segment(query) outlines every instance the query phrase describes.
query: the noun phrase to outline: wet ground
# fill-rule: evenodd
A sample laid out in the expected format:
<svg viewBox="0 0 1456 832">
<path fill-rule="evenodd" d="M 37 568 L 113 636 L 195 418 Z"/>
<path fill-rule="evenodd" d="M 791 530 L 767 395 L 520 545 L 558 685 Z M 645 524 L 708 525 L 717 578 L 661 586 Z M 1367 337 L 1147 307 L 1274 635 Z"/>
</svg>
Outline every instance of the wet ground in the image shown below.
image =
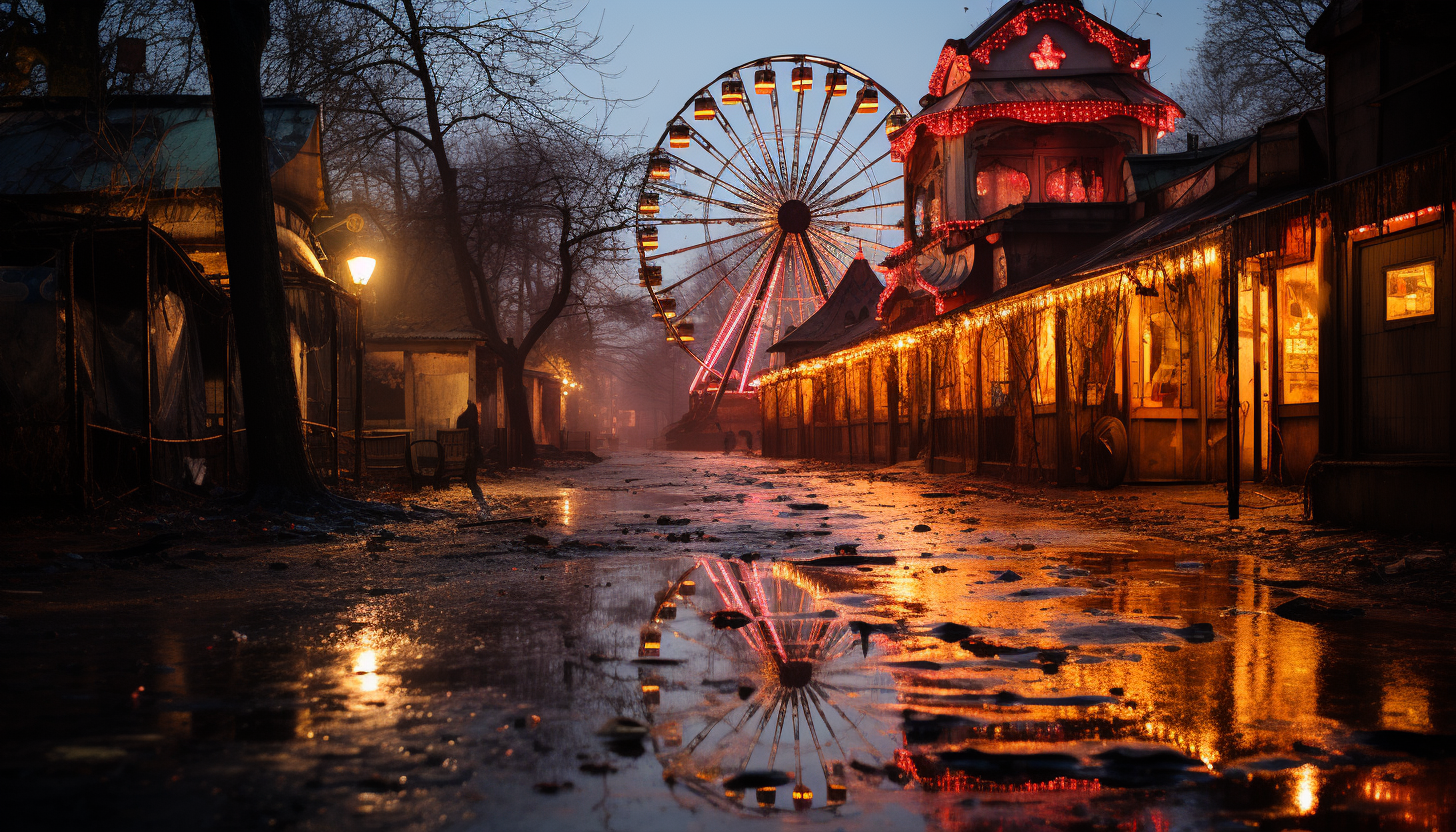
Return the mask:
<svg viewBox="0 0 1456 832">
<path fill-rule="evenodd" d="M 784 822 L 833 829 L 1180 829 L 1441 830 L 1456 822 L 1456 633 L 1450 613 L 1353 597 L 1252 552 L 1204 550 L 961 491 L 927 491 L 946 480 L 791 467 L 740 457 L 624 453 L 597 466 L 486 486 L 495 519 L 532 516 L 544 522 L 474 526 L 472 498 L 460 487 L 429 502 L 456 515 L 419 511 L 386 533 L 318 520 L 181 544 L 168 556 L 109 562 L 99 554 L 61 552 L 0 577 L 0 787 L 9 829 L 728 829 Z"/>
</svg>

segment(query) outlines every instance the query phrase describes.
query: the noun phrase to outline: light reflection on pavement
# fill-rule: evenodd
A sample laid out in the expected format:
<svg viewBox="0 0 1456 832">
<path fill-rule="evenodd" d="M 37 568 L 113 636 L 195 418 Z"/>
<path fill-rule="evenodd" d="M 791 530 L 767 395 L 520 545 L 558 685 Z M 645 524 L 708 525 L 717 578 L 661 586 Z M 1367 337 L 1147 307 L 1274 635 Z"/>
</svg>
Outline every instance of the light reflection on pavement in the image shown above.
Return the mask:
<svg viewBox="0 0 1456 832">
<path fill-rule="evenodd" d="M 57 658 L 31 645 L 13 644 L 4 657 L 12 671 L 53 681 L 8 687 L 8 695 L 34 722 L 7 734 L 6 789 L 124 805 L 116 828 L 163 828 L 183 817 L 187 828 L 724 829 L 786 822 L 835 829 L 1442 829 L 1451 826 L 1456 788 L 1450 624 L 1377 610 L 1350 621 L 1306 625 L 1271 613 L 1294 594 L 1289 575 L 1252 556 L 1230 557 L 1089 527 L 963 494 L 924 498 L 914 486 L 868 480 L 867 473 L 803 474 L 757 460 L 626 454 L 543 490 L 555 548 L 429 565 L 400 564 L 400 578 L 347 592 L 323 579 L 305 590 L 338 601 L 304 616 L 267 594 L 107 614 L 79 612 Z M 804 566 L 843 544 L 892 563 Z M 115 667 L 147 663 L 144 691 L 115 682 Z"/>
</svg>

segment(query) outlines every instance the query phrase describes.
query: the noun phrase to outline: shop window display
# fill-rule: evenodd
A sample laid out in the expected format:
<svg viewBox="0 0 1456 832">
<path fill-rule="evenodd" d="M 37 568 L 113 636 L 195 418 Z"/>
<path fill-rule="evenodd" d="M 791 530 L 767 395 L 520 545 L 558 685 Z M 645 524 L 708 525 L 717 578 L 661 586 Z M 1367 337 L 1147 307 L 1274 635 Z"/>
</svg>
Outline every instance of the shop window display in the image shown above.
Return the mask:
<svg viewBox="0 0 1456 832">
<path fill-rule="evenodd" d="M 1047 202 L 1075 203 L 1103 202 L 1105 194 L 1104 180 L 1098 171 L 1099 161 L 1095 158 L 1081 159 L 1052 159 L 1050 164 L 1056 166 L 1047 174 L 1043 184 L 1044 197 Z"/>
<path fill-rule="evenodd" d="M 1033 399 L 1035 405 L 1050 405 L 1056 403 L 1056 345 L 1054 312 L 1041 310 L 1036 317 L 1036 356 L 1035 377 L 1033 387 Z"/>
<path fill-rule="evenodd" d="M 1434 260 L 1385 269 L 1387 322 L 1434 315 L 1435 307 L 1434 287 L 1435 269 Z"/>
<path fill-rule="evenodd" d="M 1318 401 L 1318 363 L 1319 353 L 1318 284 L 1316 270 L 1312 262 L 1279 271 L 1280 331 L 1283 355 L 1280 371 L 1282 378 L 1281 402 L 1285 404 L 1312 403 Z"/>
<path fill-rule="evenodd" d="M 1014 160 L 992 159 L 977 171 L 975 180 L 977 209 L 980 217 L 985 217 L 1010 206 L 1024 203 L 1029 199 L 1031 191 L 1031 180 L 1021 167 L 1025 165 L 1025 160 Z"/>
<path fill-rule="evenodd" d="M 1189 340 L 1180 329 L 1177 320 L 1160 298 L 1147 298 L 1144 306 L 1142 342 L 1143 388 L 1142 403 L 1143 407 L 1194 407 L 1187 379 L 1189 365 Z"/>
</svg>

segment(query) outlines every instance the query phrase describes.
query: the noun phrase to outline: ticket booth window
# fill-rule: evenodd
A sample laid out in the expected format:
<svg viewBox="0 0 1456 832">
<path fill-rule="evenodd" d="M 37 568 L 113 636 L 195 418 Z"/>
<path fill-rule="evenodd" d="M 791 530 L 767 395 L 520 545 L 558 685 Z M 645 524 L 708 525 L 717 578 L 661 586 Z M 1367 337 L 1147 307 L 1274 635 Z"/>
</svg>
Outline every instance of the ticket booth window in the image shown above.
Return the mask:
<svg viewBox="0 0 1456 832">
<path fill-rule="evenodd" d="M 1282 347 L 1282 360 L 1280 370 L 1282 381 L 1281 399 L 1283 404 L 1313 403 L 1318 401 L 1319 326 L 1318 309 L 1318 284 L 1315 266 L 1312 262 L 1280 270 L 1279 279 L 1280 332 Z"/>
<path fill-rule="evenodd" d="M 1385 269 L 1386 303 L 1386 321 L 1394 321 L 1431 316 L 1435 313 L 1435 262 L 1433 260 Z"/>
</svg>

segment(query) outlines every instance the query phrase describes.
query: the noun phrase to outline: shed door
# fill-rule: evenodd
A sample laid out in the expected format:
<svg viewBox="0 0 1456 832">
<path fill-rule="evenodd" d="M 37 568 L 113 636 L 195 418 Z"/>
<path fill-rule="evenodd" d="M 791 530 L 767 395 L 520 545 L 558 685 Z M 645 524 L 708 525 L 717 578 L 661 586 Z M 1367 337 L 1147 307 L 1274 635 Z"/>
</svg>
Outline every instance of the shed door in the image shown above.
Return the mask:
<svg viewBox="0 0 1456 832">
<path fill-rule="evenodd" d="M 1357 249 L 1359 269 L 1359 386 L 1356 397 L 1358 450 L 1370 455 L 1446 455 L 1451 449 L 1452 331 L 1450 260 L 1442 240 L 1445 223 L 1367 243 Z"/>
<path fill-rule="evenodd" d="M 437 430 L 454 428 L 457 417 L 465 410 L 469 397 L 469 357 L 463 353 L 417 353 L 412 356 L 414 375 L 414 439 L 433 439 Z"/>
</svg>

